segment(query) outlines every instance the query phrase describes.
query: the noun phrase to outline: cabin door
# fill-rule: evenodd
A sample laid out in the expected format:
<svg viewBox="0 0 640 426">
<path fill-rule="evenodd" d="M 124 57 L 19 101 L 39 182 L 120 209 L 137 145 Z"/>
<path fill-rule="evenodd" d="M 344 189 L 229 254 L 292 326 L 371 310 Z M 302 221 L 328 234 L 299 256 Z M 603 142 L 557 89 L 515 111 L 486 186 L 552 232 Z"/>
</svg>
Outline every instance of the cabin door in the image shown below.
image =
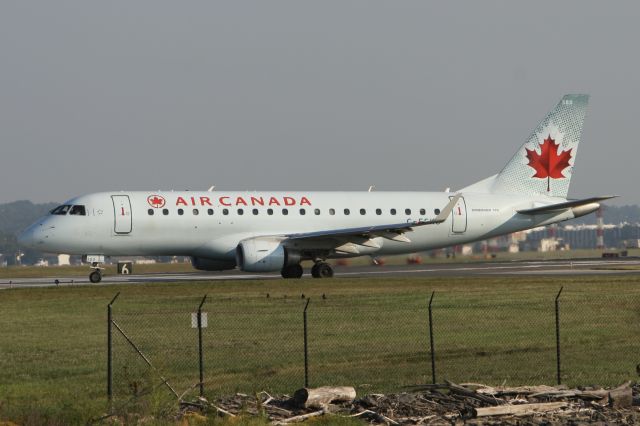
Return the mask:
<svg viewBox="0 0 640 426">
<path fill-rule="evenodd" d="M 460 197 L 458 201 L 454 207 L 452 213 L 452 232 L 456 234 L 461 234 L 467 231 L 467 215 L 466 204 L 464 198 Z M 451 200 L 454 197 L 450 197 Z"/>
<path fill-rule="evenodd" d="M 114 210 L 114 233 L 121 235 L 129 234 L 132 230 L 132 220 L 130 199 L 128 195 L 112 195 L 111 197 L 113 202 Z"/>
</svg>

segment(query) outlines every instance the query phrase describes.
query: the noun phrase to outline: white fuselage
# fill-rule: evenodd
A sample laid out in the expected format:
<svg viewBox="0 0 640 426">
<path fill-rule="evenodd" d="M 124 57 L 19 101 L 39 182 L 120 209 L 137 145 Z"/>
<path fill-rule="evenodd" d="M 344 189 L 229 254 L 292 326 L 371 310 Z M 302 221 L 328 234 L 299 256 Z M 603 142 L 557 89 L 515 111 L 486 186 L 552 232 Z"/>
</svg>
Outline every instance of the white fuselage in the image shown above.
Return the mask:
<svg viewBox="0 0 640 426">
<path fill-rule="evenodd" d="M 421 222 L 434 219 L 455 194 L 444 192 L 172 192 L 106 192 L 81 196 L 68 201 L 64 205 L 84 207 L 84 214 L 51 214 L 42 218 L 20 236 L 20 243 L 43 251 L 82 255 L 180 255 L 234 262 L 239 242 L 251 238 L 380 225 Z M 573 218 L 571 210 L 562 214 L 522 215 L 515 211 L 563 200 L 541 196 L 503 195 L 480 193 L 464 193 L 444 223 L 416 227 L 406 235 L 410 241 L 398 241 L 388 238 L 376 238 L 376 245 L 358 245 L 355 252 L 332 252 L 327 257 L 400 254 L 458 245 Z"/>
</svg>

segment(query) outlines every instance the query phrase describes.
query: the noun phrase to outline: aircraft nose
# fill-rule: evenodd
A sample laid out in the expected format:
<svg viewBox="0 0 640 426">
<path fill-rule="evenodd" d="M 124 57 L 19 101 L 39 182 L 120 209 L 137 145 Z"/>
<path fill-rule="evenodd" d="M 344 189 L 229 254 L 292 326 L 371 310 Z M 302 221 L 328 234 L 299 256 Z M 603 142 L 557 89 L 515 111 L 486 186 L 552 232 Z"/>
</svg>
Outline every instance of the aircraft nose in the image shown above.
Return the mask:
<svg viewBox="0 0 640 426">
<path fill-rule="evenodd" d="M 27 228 L 27 229 L 21 232 L 17 237 L 18 246 L 25 247 L 28 245 L 31 238 L 29 230 L 31 228 Z"/>
<path fill-rule="evenodd" d="M 20 246 L 29 248 L 33 248 L 44 243 L 44 240 L 48 238 L 48 236 L 44 224 L 45 223 L 39 222 L 32 225 L 20 233 L 17 238 L 17 241 Z"/>
<path fill-rule="evenodd" d="M 35 244 L 35 236 L 34 229 L 36 225 L 33 225 L 22 231 L 18 236 L 17 239 L 18 244 L 23 247 L 33 247 Z"/>
</svg>

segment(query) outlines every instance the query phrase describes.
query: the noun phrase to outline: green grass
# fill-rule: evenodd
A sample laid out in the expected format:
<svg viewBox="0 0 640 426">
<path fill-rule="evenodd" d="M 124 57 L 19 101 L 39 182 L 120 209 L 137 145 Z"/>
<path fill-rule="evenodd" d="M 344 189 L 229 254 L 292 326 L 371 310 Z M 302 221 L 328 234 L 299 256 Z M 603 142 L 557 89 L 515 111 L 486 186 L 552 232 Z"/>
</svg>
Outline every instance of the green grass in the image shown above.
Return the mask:
<svg viewBox="0 0 640 426">
<path fill-rule="evenodd" d="M 118 290 L 121 294 L 114 305 L 114 320 L 156 367 L 150 370 L 120 333 L 114 332 L 114 387 L 116 412 L 135 412 L 169 420 L 175 411 L 174 399 L 159 377 L 164 376 L 177 393 L 195 398 L 198 379 L 197 330 L 191 328 L 191 316 L 205 293 L 209 295 L 203 309 L 208 313 L 208 327 L 204 331 L 205 388 L 208 397 L 236 392 L 251 393 L 262 390 L 287 394 L 304 385 L 303 322 L 304 295 L 311 298 L 308 315 L 310 385 L 354 385 L 359 393 L 401 391 L 405 386 L 431 381 L 427 304 L 432 291 L 436 292 L 433 305 L 437 378 L 463 382 L 481 382 L 494 385 L 551 384 L 555 382 L 555 336 L 554 299 L 560 286 L 565 286 L 560 300 L 561 314 L 562 378 L 568 385 L 591 384 L 611 385 L 636 378 L 635 367 L 640 361 L 640 276 L 538 277 L 473 277 L 449 278 L 401 278 L 200 282 L 0 290 L 0 420 L 12 420 L 26 424 L 78 424 L 108 413 L 106 390 L 106 305 Z"/>
</svg>

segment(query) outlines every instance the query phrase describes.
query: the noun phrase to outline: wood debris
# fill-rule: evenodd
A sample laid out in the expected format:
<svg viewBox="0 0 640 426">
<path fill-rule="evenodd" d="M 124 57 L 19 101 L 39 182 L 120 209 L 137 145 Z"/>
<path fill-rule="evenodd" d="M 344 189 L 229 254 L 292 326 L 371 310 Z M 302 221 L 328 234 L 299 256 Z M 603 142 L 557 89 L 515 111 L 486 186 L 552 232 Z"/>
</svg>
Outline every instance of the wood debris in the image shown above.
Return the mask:
<svg viewBox="0 0 640 426">
<path fill-rule="evenodd" d="M 531 425 L 601 423 L 628 425 L 640 424 L 640 384 L 626 383 L 613 389 L 593 388 L 582 388 L 570 389 L 565 386 L 493 387 L 476 384 L 458 384 L 447 382 L 443 384 L 413 386 L 410 392 L 386 395 L 372 394 L 356 397 L 348 387 L 321 388 L 298 390 L 296 398 L 286 395 L 272 396 L 264 392 L 252 396 L 241 394 L 219 398 L 211 402 L 202 399 L 196 403 L 184 403 L 183 414 L 197 410 L 209 415 L 234 416 L 261 416 L 278 425 L 297 423 L 317 416 L 338 416 L 359 418 L 371 424 L 400 425 L 448 425 L 460 423 L 471 425 Z M 315 394 L 318 402 L 306 403 Z"/>
</svg>

